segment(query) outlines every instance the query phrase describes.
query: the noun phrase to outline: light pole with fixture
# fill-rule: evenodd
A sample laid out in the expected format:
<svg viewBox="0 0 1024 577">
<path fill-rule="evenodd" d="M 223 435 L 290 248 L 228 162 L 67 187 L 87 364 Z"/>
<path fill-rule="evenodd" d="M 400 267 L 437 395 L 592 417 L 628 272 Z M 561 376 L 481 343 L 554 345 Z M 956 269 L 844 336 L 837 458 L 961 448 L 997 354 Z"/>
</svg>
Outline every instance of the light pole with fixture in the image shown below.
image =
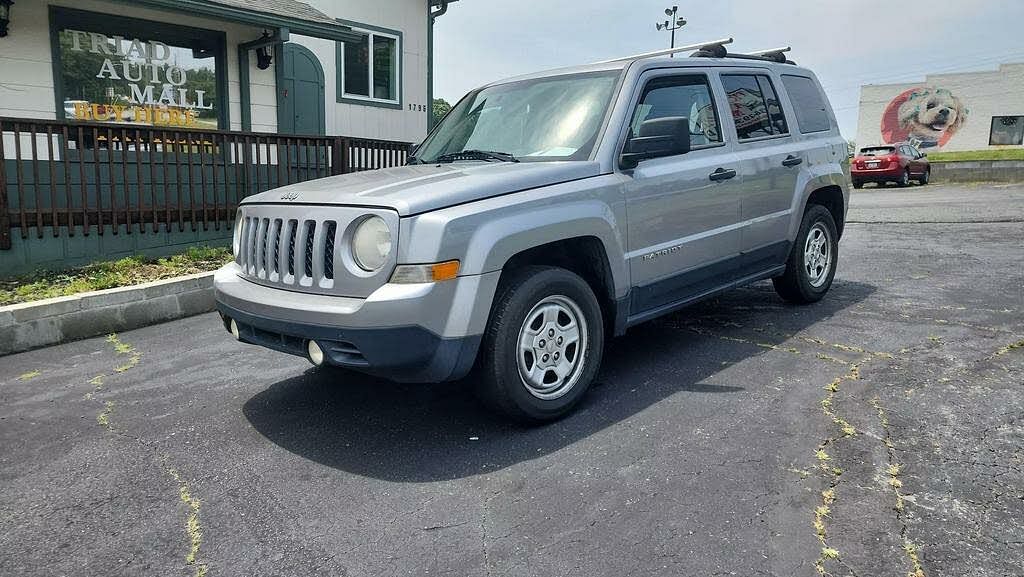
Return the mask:
<svg viewBox="0 0 1024 577">
<path fill-rule="evenodd" d="M 671 34 L 670 48 L 674 48 L 675 31 L 682 28 L 688 22 L 683 18 L 677 16 L 678 6 L 675 5 L 670 8 L 666 8 L 664 11 L 669 18 L 663 22 L 656 23 L 656 28 L 658 31 L 665 30 L 669 30 Z M 669 54 L 670 58 L 674 56 L 673 54 Z"/>
</svg>

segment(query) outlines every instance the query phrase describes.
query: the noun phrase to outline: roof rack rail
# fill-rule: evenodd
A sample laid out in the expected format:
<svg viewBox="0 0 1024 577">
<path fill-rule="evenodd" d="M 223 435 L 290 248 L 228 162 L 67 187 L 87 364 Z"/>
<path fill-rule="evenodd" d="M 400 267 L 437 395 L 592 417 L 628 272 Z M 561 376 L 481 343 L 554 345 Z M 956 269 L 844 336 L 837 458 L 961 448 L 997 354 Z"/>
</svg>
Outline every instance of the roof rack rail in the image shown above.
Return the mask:
<svg viewBox="0 0 1024 577">
<path fill-rule="evenodd" d="M 783 47 L 766 50 L 742 53 L 731 53 L 726 50 L 724 46 L 714 46 L 707 49 L 702 48 L 690 55 L 693 57 L 728 58 L 765 61 L 795 65 L 796 63 L 786 58 L 785 53 L 790 51 L 791 47 Z"/>
<path fill-rule="evenodd" d="M 732 37 L 722 39 L 655 51 L 600 61 L 592 64 L 604 64 L 616 62 L 642 59 L 666 55 L 689 50 L 712 50 L 717 48 L 725 52 L 724 45 L 733 43 Z"/>
</svg>

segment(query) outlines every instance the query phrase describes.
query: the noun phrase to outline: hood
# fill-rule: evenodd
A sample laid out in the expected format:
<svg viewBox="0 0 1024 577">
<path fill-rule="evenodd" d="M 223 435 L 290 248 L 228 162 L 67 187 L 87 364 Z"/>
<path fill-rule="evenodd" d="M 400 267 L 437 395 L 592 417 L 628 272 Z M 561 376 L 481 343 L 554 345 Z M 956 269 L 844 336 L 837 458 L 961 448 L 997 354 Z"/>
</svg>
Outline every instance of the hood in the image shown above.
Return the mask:
<svg viewBox="0 0 1024 577">
<path fill-rule="evenodd" d="M 402 217 L 508 193 L 600 175 L 600 163 L 588 161 L 528 162 L 515 163 L 483 161 L 414 165 L 351 173 L 293 184 L 247 197 L 242 204 L 263 203 L 288 204 L 319 204 L 394 208 Z"/>
</svg>

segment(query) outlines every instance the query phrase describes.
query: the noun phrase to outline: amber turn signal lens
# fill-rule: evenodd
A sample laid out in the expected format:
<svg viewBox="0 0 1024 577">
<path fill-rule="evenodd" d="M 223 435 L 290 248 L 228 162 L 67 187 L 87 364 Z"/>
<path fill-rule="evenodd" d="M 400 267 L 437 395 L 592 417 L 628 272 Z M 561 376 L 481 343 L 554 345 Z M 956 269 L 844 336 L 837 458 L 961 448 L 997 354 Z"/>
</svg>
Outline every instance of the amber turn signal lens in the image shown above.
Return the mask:
<svg viewBox="0 0 1024 577">
<path fill-rule="evenodd" d="M 431 271 L 434 282 L 439 281 L 454 279 L 458 274 L 460 263 L 456 260 L 431 265 Z"/>
<path fill-rule="evenodd" d="M 440 263 L 417 265 L 399 265 L 392 275 L 390 282 L 396 284 L 408 284 L 437 282 L 455 279 L 459 273 L 460 263 L 457 259 Z"/>
</svg>

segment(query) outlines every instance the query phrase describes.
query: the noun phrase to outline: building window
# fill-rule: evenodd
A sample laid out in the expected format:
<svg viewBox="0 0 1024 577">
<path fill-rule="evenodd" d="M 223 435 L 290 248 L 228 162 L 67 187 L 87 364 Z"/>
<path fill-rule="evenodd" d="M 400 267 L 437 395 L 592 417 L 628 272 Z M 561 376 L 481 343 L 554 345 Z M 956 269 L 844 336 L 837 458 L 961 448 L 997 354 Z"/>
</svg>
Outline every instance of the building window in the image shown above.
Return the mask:
<svg viewBox="0 0 1024 577">
<path fill-rule="evenodd" d="M 358 41 L 338 43 L 338 61 L 340 65 L 338 87 L 338 102 L 378 104 L 400 108 L 401 46 L 401 32 L 378 29 L 364 29 L 353 24 L 352 31 L 362 35 Z"/>
<path fill-rule="evenodd" d="M 1024 144 L 1024 116 L 998 116 L 992 118 L 990 137 L 990 145 L 1019 145 Z"/>
<path fill-rule="evenodd" d="M 769 77 L 761 75 L 722 75 L 722 81 L 728 95 L 729 103 L 739 139 L 743 140 L 788 134 L 788 126 L 775 91 Z"/>
<path fill-rule="evenodd" d="M 223 65 L 224 43 L 221 33 L 70 10 L 60 10 L 54 13 L 55 56 L 57 72 L 58 118 L 72 120 L 187 129 L 216 129 L 223 125 Z"/>
</svg>

